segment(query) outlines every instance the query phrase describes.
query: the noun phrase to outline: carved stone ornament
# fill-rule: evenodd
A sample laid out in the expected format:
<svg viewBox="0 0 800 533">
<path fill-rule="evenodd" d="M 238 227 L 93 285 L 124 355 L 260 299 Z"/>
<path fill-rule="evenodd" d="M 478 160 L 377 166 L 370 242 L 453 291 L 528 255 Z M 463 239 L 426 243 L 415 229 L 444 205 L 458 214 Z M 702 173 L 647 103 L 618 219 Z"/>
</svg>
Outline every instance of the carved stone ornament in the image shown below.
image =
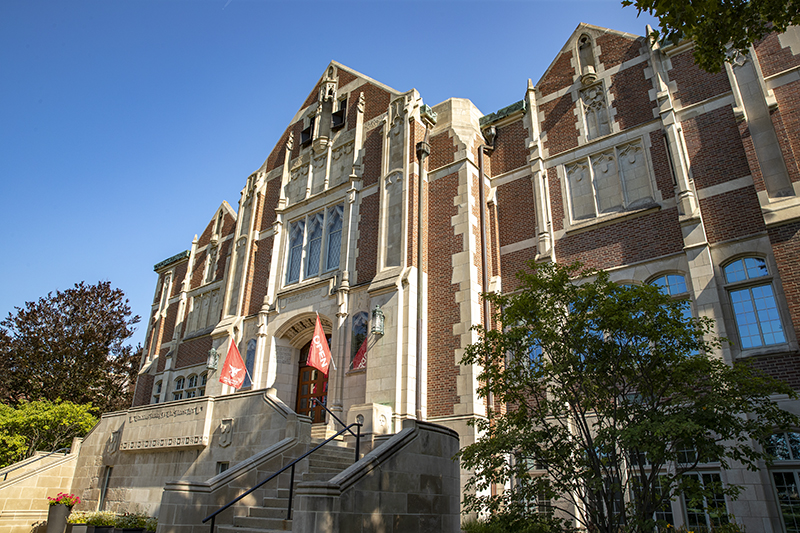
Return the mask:
<svg viewBox="0 0 800 533">
<path fill-rule="evenodd" d="M 215 348 L 208 351 L 207 364 L 207 370 L 215 370 L 218 368 L 219 354 Z"/>
<path fill-rule="evenodd" d="M 234 419 L 229 418 L 227 419 L 222 419 L 220 425 L 220 432 L 219 443 L 220 447 L 225 447 L 229 446 L 232 442 L 232 436 Z"/>
<path fill-rule="evenodd" d="M 122 427 L 113 432 L 107 442 L 106 447 L 106 453 L 112 454 L 118 451 L 121 439 Z"/>
</svg>

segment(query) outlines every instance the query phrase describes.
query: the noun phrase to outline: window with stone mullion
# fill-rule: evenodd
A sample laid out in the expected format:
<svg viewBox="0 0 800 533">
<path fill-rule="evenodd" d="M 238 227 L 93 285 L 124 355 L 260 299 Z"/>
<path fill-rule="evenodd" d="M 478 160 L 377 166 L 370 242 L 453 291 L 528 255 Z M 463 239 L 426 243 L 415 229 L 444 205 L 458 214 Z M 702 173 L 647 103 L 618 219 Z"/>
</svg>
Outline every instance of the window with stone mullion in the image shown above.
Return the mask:
<svg viewBox="0 0 800 533">
<path fill-rule="evenodd" d="M 326 261 L 325 270 L 331 270 L 339 267 L 340 261 L 340 254 L 342 231 L 343 204 L 329 208 L 327 212 L 327 242 Z"/>
<path fill-rule="evenodd" d="M 319 274 L 321 253 L 323 228 L 323 212 L 319 212 L 309 217 L 308 226 L 308 231 L 307 258 L 304 276 L 306 278 L 315 276 Z"/>
<path fill-rule="evenodd" d="M 300 269 L 302 262 L 303 241 L 305 232 L 305 220 L 300 220 L 291 224 L 289 238 L 290 246 L 287 273 L 287 283 L 291 283 L 299 281 L 300 273 Z"/>
</svg>

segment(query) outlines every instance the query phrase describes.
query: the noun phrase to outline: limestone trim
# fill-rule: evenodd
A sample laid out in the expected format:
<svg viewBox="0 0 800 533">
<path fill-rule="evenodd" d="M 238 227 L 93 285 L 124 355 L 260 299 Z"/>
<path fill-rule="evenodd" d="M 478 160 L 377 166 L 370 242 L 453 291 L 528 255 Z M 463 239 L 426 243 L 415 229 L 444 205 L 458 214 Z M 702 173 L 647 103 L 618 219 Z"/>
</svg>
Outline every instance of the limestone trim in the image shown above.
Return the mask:
<svg viewBox="0 0 800 533">
<path fill-rule="evenodd" d="M 752 176 L 748 175 L 743 177 L 732 180 L 716 185 L 711 186 L 696 190 L 697 199 L 704 199 L 748 187 L 753 185 L 753 181 Z"/>
<path fill-rule="evenodd" d="M 520 251 L 526 249 L 536 247 L 538 240 L 537 238 L 532 238 L 521 241 L 500 247 L 500 254 L 503 255 Z"/>
</svg>

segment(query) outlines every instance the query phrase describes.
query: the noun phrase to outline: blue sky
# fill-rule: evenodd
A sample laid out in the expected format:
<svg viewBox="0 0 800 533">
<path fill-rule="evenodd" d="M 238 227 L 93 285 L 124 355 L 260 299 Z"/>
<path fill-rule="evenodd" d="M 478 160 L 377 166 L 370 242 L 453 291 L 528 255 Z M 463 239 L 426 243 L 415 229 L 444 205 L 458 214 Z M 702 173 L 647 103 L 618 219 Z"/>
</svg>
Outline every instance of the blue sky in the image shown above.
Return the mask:
<svg viewBox="0 0 800 533">
<path fill-rule="evenodd" d="M 0 318 L 29 301 L 84 280 L 91 283 L 106 279 L 126 293 L 136 314 L 148 316 L 156 282 L 153 264 L 190 247 L 193 236 L 201 232 L 223 199 L 237 209 L 238 195 L 248 175 L 259 167 L 332 58 L 402 92 L 415 87 L 430 106 L 451 97 L 469 98 L 486 114 L 522 99 L 529 77 L 536 83 L 580 21 L 640 35 L 653 19 L 615 0 L 509 1 L 460 1 L 284 2 L 265 0 L 136 0 L 72 1 L 4 0 L 0 3 L 0 224 L 6 259 L 0 263 Z M 144 341 L 144 320 L 132 341 Z"/>
</svg>

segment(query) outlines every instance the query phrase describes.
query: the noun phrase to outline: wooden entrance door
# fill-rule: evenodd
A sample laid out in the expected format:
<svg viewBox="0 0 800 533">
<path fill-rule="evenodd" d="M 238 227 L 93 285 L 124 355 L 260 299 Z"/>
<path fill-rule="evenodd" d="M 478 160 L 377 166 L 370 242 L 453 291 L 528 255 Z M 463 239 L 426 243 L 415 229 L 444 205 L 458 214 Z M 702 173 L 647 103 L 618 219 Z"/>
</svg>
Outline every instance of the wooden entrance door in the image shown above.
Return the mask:
<svg viewBox="0 0 800 533">
<path fill-rule="evenodd" d="M 306 364 L 310 346 L 310 342 L 301 350 L 300 359 L 300 366 L 298 375 L 296 413 L 310 416 L 313 423 L 324 423 L 326 420 L 326 413 L 324 408 L 317 403 L 312 404 L 311 398 L 315 398 L 324 405 L 327 405 L 328 377 L 317 369 Z M 330 344 L 330 337 L 328 336 L 326 341 Z"/>
</svg>

